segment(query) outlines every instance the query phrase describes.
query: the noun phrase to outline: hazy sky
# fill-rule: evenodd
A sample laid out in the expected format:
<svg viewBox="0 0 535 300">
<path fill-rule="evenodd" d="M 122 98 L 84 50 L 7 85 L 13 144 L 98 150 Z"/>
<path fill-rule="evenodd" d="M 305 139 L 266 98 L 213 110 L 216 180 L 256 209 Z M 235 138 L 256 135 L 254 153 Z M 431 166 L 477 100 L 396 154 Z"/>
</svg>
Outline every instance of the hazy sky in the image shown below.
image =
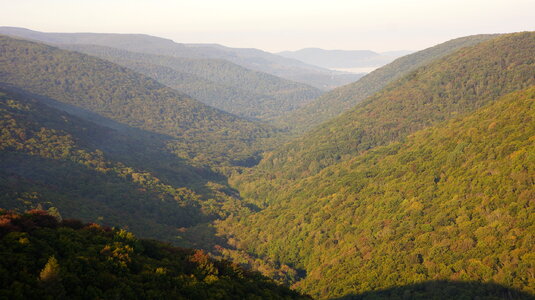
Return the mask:
<svg viewBox="0 0 535 300">
<path fill-rule="evenodd" d="M 253 47 L 270 51 L 293 50 L 306 47 L 318 47 L 328 49 L 367 49 L 382 51 L 406 49 L 417 50 L 457 37 L 473 34 L 535 30 L 535 0 L 321 0 L 175 0 L 0 0 L 1 16 L 0 25 L 22 27 L 40 31 L 55 32 L 94 32 L 145 33 L 170 38 L 178 42 L 218 43 L 235 47 Z"/>
</svg>

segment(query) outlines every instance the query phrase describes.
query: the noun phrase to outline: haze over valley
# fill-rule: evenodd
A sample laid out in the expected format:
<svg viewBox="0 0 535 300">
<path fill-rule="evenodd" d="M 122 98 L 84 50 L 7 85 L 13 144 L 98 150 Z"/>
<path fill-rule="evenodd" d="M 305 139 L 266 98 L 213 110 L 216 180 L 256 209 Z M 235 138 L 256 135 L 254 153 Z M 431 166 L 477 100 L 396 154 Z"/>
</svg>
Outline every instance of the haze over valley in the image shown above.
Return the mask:
<svg viewBox="0 0 535 300">
<path fill-rule="evenodd" d="M 135 1 L 83 2 L 32 1 L 3 3 L 5 15 L 0 31 L 0 299 L 535 299 L 535 24 L 529 14 L 535 7 L 531 1 L 493 2 L 361 1 L 231 1 L 225 4 L 215 1 Z"/>
</svg>

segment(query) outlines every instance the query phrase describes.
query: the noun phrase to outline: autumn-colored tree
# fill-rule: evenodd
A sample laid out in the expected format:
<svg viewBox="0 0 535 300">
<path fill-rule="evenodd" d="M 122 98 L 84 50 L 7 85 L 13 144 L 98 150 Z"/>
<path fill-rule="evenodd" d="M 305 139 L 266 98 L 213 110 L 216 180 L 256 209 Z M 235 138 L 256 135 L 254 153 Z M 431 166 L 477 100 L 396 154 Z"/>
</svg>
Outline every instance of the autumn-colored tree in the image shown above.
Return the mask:
<svg viewBox="0 0 535 300">
<path fill-rule="evenodd" d="M 54 256 L 51 256 L 44 267 L 41 271 L 39 275 L 39 279 L 43 282 L 47 283 L 56 281 L 60 281 L 60 268 L 59 264 L 57 260 Z"/>
</svg>

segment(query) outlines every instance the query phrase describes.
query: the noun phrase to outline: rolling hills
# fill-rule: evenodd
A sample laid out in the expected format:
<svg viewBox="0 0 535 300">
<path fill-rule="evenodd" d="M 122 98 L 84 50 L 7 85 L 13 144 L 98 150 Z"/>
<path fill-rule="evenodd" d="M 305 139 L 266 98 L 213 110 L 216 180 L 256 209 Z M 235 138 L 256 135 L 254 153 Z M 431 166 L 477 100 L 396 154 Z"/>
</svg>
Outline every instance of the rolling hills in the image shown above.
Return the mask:
<svg viewBox="0 0 535 300">
<path fill-rule="evenodd" d="M 69 114 L 64 111 L 43 104 L 41 99 L 0 89 L 0 197 L 0 208 L 24 210 L 39 208 L 57 211 L 65 217 L 81 219 L 87 222 L 98 222 L 105 225 L 127 227 L 140 236 L 157 238 L 179 244 L 186 244 L 190 242 L 178 239 L 178 228 L 188 228 L 247 209 L 226 185 L 224 178 L 206 167 L 194 166 L 188 161 L 179 158 L 167 150 L 166 140 L 138 130 L 123 131 L 101 125 Z"/>
<path fill-rule="evenodd" d="M 314 66 L 256 49 L 247 49 L 231 48 L 213 44 L 180 44 L 167 39 L 147 35 L 135 34 L 109 34 L 87 33 L 48 33 L 29 30 L 24 28 L 8 27 L 0 27 L 0 33 L 53 44 L 85 44 L 111 47 L 135 52 L 184 58 L 225 60 L 249 69 L 267 73 L 272 75 L 307 84 L 324 90 L 356 81 L 362 75 L 333 71 Z"/>
<path fill-rule="evenodd" d="M 185 230 L 250 208 L 237 197 L 236 192 L 228 187 L 225 177 L 212 170 L 231 166 L 254 164 L 263 140 L 277 134 L 276 130 L 229 114 L 207 106 L 128 69 L 97 58 L 32 42 L 0 36 L 0 83 L 2 115 L 0 190 L 1 207 L 22 210 L 40 207 L 59 211 L 62 215 L 113 226 L 126 226 L 142 237 L 151 237 L 191 246 L 198 241 L 183 239 Z"/>
<path fill-rule="evenodd" d="M 231 257 L 247 256 L 294 269 L 293 286 L 321 299 L 364 293 L 432 280 L 494 282 L 533 293 L 533 278 L 522 276 L 530 271 L 534 262 L 532 255 L 533 209 L 529 202 L 533 197 L 533 112 L 535 76 L 535 33 L 525 32 L 498 36 L 472 46 L 462 48 L 413 71 L 388 85 L 347 112 L 267 155 L 256 167 L 233 175 L 230 180 L 246 200 L 258 204 L 262 209 L 247 216 L 234 216 L 218 223 L 219 233 L 227 238 L 232 249 L 224 251 Z M 515 238 L 502 240 L 503 235 Z"/>
<path fill-rule="evenodd" d="M 0 261 L 0 298 L 26 297 L 31 291 L 53 298 L 84 294 L 104 298 L 221 298 L 281 299 L 306 298 L 305 293 L 321 299 L 532 299 L 535 294 L 535 206 L 535 32 L 463 37 L 399 59 L 352 84 L 332 91 L 304 108 L 283 116 L 298 100 L 286 95 L 287 103 L 261 97 L 277 92 L 301 95 L 300 85 L 283 85 L 279 79 L 239 67 L 227 61 L 212 58 L 223 50 L 253 59 L 256 51 L 246 54 L 214 45 L 178 45 L 168 40 L 142 35 L 82 34 L 47 34 L 23 31 L 40 39 L 44 36 L 65 49 L 0 35 L 0 248 L 8 259 Z M 180 92 L 188 90 L 222 107 L 227 104 L 216 96 L 227 95 L 241 117 L 216 109 Z M 294 116 L 285 126 L 302 135 L 280 147 L 288 132 L 248 119 L 280 120 Z M 126 231 L 106 226 L 125 227 L 141 237 L 158 238 L 180 246 L 202 248 L 209 252 L 176 248 L 153 241 L 139 240 Z M 243 269 L 236 264 L 252 267 L 271 279 Z M 195 49 L 200 57 L 179 57 Z M 291 286 L 294 291 L 276 285 L 274 281 Z M 73 217 L 95 225 L 67 219 Z"/>
<path fill-rule="evenodd" d="M 390 83 L 427 64 L 439 58 L 452 53 L 461 48 L 474 45 L 486 40 L 496 37 L 496 35 L 474 35 L 455 39 L 415 53 L 399 58 L 392 62 L 374 71 L 355 82 L 332 90 L 300 109 L 285 115 L 277 119 L 278 123 L 300 133 L 307 131 L 324 122 L 339 115 L 380 90 Z"/>
<path fill-rule="evenodd" d="M 178 91 L 186 94 L 206 104 L 245 118 L 267 121 L 283 114 L 301 107 L 321 95 L 321 91 L 306 85 L 289 81 L 264 73 L 252 71 L 223 60 L 183 58 L 150 54 L 136 53 L 114 48 L 91 45 L 61 44 L 57 46 L 67 50 L 76 51 L 104 59 L 131 69 L 154 79 Z"/>
<path fill-rule="evenodd" d="M 246 196 L 249 191 L 266 195 L 262 188 L 252 183 L 257 177 L 263 182 L 266 178 L 271 180 L 273 191 L 283 187 L 278 184 L 291 185 L 291 180 L 316 174 L 325 167 L 350 158 L 377 146 L 400 140 L 409 134 L 423 128 L 462 114 L 468 113 L 505 94 L 535 84 L 533 55 L 535 55 L 535 34 L 531 32 L 499 36 L 471 47 L 466 47 L 424 66 L 393 82 L 379 92 L 371 96 L 347 112 L 323 124 L 265 156 L 258 166 L 251 172 L 245 172 L 243 190 Z M 269 196 L 259 202 L 271 201 Z"/>
<path fill-rule="evenodd" d="M 118 123 L 168 137 L 168 148 L 179 156 L 190 160 L 214 164 L 243 160 L 247 160 L 256 153 L 255 143 L 276 133 L 275 129 L 248 121 L 205 105 L 185 95 L 179 93 L 149 78 L 130 70 L 101 59 L 36 43 L 0 35 L 0 84 L 7 87 L 46 97 L 53 100 L 47 102 L 75 114 L 84 117 L 87 111 L 112 120 Z"/>
<path fill-rule="evenodd" d="M 530 299 L 535 291 L 533 268 L 535 262 L 533 234 L 535 230 L 534 190 L 535 142 L 535 86 L 507 95 L 475 111 L 417 132 L 398 142 L 378 147 L 340 163 L 331 166 L 312 176 L 296 181 L 282 189 L 278 189 L 277 200 L 262 211 L 247 216 L 228 219 L 219 224 L 220 234 L 227 236 L 236 247 L 261 258 L 292 266 L 307 275 L 293 286 L 321 299 L 339 297 L 352 294 L 373 295 L 374 291 L 421 283 L 432 280 L 471 281 L 499 284 L 526 292 L 523 296 L 507 295 L 512 299 Z M 452 289 L 434 290 L 432 284 L 420 292 L 421 300 L 432 295 L 446 300 Z M 471 293 L 472 287 L 467 283 L 465 292 L 455 292 L 460 298 Z M 479 289 L 478 297 L 487 293 Z"/>
</svg>

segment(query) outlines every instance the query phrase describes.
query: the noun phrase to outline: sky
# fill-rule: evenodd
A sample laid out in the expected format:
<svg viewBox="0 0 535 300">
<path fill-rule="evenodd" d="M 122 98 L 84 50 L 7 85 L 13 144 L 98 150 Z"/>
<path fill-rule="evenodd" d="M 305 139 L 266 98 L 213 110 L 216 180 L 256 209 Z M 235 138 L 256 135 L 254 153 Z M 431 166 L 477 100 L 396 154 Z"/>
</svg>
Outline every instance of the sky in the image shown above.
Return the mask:
<svg viewBox="0 0 535 300">
<path fill-rule="evenodd" d="M 419 50 L 458 37 L 482 33 L 500 33 L 535 30 L 535 0 L 321 0 L 181 0 L 175 1 L 163 0 L 0 0 L 2 14 L 0 25 L 20 27 L 47 32 L 89 32 L 144 33 L 172 39 L 180 43 L 216 43 L 234 47 L 257 48 L 272 52 L 313 47 L 329 49 L 389 51 L 396 50 Z"/>
</svg>

